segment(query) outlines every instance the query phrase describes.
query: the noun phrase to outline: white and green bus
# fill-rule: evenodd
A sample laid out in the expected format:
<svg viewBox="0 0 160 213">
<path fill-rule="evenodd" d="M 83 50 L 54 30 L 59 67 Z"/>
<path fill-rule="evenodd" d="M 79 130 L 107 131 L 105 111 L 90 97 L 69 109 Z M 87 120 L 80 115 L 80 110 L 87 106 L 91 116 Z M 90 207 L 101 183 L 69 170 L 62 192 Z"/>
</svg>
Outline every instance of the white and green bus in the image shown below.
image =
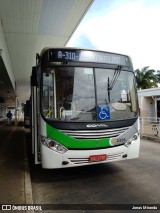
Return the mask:
<svg viewBox="0 0 160 213">
<path fill-rule="evenodd" d="M 31 85 L 32 121 L 32 152 L 34 155 L 35 164 L 41 163 L 43 168 L 51 169 L 56 168 L 62 168 L 80 166 L 137 158 L 139 154 L 140 140 L 138 120 L 138 106 L 135 79 L 132 63 L 129 56 L 113 53 L 93 50 L 69 48 L 45 48 L 36 58 L 36 66 L 32 68 Z"/>
</svg>

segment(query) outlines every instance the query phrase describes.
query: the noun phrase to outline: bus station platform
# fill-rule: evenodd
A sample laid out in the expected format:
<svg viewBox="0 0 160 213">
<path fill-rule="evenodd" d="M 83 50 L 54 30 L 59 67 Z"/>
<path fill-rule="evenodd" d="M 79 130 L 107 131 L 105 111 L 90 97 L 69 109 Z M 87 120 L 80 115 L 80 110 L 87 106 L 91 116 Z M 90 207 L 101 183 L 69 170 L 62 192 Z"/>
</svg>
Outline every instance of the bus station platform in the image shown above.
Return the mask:
<svg viewBox="0 0 160 213">
<path fill-rule="evenodd" d="M 32 195 L 30 176 L 28 162 L 28 160 L 26 152 L 25 134 L 25 130 L 23 126 L 23 121 L 19 121 L 17 125 L 15 127 L 15 123 L 13 119 L 12 122 L 11 126 L 7 126 L 7 121 L 8 120 L 4 119 L 0 121 L 0 204 L 33 204 Z"/>
</svg>

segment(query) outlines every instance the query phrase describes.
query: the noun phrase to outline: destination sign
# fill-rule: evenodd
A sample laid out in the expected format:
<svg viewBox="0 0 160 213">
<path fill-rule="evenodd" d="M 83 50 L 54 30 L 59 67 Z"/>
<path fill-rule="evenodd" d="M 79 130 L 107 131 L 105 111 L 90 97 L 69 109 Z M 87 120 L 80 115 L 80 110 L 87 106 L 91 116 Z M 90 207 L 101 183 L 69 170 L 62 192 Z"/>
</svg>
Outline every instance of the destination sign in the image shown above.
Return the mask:
<svg viewBox="0 0 160 213">
<path fill-rule="evenodd" d="M 48 53 L 48 58 L 49 62 L 69 61 L 72 62 L 89 62 L 100 63 L 104 63 L 120 65 L 128 66 L 130 65 L 129 60 L 130 59 L 126 56 L 113 53 L 103 52 L 87 50 L 66 49 L 65 49 L 50 49 Z"/>
</svg>

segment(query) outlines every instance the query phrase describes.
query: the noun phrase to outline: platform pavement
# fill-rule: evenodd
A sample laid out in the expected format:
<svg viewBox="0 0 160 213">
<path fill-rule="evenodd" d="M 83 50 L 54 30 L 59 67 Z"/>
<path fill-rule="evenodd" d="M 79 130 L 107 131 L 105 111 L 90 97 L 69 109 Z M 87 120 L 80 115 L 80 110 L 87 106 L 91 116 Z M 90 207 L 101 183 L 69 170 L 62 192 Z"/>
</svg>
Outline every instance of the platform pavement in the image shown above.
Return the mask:
<svg viewBox="0 0 160 213">
<path fill-rule="evenodd" d="M 23 126 L 23 122 L 19 121 L 17 126 L 16 127 L 14 121 L 12 121 L 12 125 L 10 126 L 7 125 L 7 120 L 4 119 L 0 121 L 0 204 L 33 204 L 32 193 L 31 183 L 29 169 L 28 164 L 28 160 L 26 151 L 25 134 L 25 130 Z M 19 211 L 13 211 L 16 212 L 21 212 Z M 34 211 L 29 211 L 30 213 Z M 8 211 L 3 211 L 6 212 Z"/>
</svg>

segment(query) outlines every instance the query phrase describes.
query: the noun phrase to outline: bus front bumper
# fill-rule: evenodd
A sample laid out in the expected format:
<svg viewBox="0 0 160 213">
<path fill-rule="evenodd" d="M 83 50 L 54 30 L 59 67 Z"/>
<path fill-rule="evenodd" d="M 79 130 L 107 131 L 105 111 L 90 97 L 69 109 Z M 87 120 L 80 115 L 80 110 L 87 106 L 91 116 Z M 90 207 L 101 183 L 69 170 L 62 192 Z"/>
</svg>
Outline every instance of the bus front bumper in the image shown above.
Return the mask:
<svg viewBox="0 0 160 213">
<path fill-rule="evenodd" d="M 50 169 L 59 168 L 73 167 L 80 166 L 96 164 L 124 160 L 129 159 L 136 158 L 139 156 L 139 152 L 140 140 L 138 137 L 138 139 L 135 143 L 128 147 L 127 147 L 123 145 L 111 148 L 104 149 L 90 150 L 68 150 L 65 154 L 61 154 L 52 150 L 48 148 L 42 144 L 41 151 L 42 157 L 41 155 L 42 163 L 42 168 Z M 103 156 L 101 155 L 106 155 L 106 159 L 104 160 L 96 161 L 92 161 L 90 160 L 90 156 Z"/>
</svg>

